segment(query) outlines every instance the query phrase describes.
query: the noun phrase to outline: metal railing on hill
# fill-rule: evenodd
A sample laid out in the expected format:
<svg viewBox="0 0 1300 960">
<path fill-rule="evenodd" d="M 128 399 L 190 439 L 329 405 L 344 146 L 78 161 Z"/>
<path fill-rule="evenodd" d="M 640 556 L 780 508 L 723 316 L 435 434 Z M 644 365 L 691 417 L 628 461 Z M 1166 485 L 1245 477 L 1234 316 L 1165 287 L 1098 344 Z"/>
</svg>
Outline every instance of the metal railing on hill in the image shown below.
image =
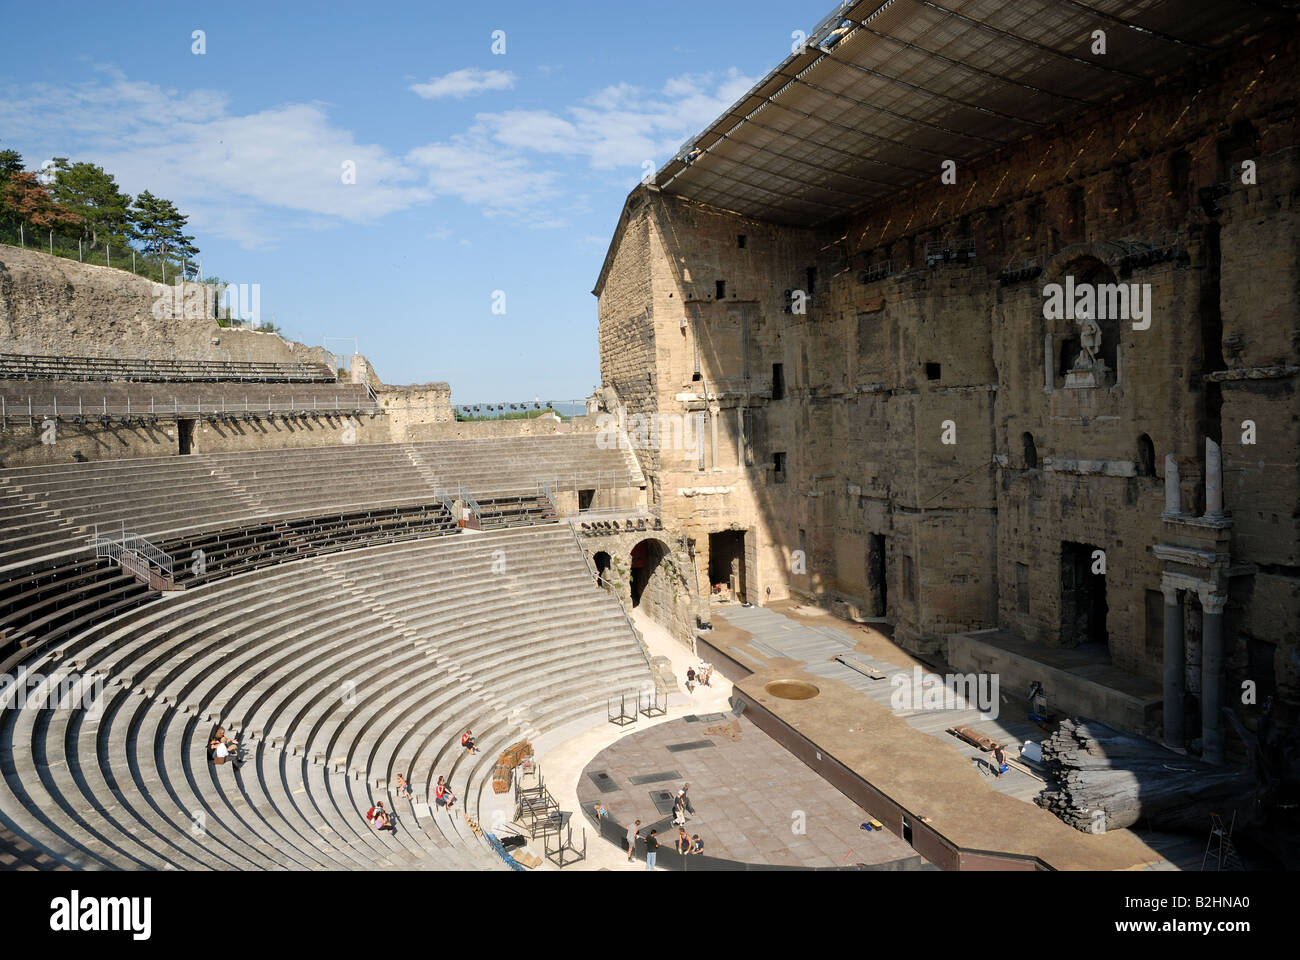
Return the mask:
<svg viewBox="0 0 1300 960">
<path fill-rule="evenodd" d="M 278 383 L 337 383 L 336 373 L 322 363 L 218 360 L 193 360 L 16 354 L 0 354 L 0 379 L 70 380 L 145 382 L 210 382 L 243 381 Z"/>
<path fill-rule="evenodd" d="M 249 419 L 274 414 L 304 416 L 319 413 L 353 413 L 357 415 L 381 411 L 378 405 L 368 400 L 344 399 L 336 394 L 333 405 L 316 397 L 296 403 L 291 394 L 286 401 L 252 402 L 248 399 L 227 403 L 226 399 L 182 403 L 177 398 L 159 403 L 151 397 L 149 402 L 109 399 L 105 395 L 88 403 L 80 396 L 75 404 L 60 404 L 57 397 L 47 402 L 36 403 L 30 396 L 24 401 L 0 395 L 0 429 L 5 428 L 9 419 L 19 420 L 26 419 L 30 425 L 38 418 L 66 419 L 133 420 L 145 418 L 214 417 L 228 419 Z"/>
</svg>

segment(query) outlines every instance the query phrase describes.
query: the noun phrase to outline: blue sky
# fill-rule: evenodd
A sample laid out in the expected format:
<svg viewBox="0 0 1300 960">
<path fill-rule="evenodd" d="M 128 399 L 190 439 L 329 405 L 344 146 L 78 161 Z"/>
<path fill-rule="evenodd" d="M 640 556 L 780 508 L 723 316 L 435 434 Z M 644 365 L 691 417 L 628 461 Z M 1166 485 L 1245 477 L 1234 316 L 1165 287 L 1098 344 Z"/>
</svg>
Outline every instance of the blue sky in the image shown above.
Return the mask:
<svg viewBox="0 0 1300 960">
<path fill-rule="evenodd" d="M 0 44 L 0 147 L 18 149 L 32 169 L 55 155 L 99 163 L 133 194 L 146 189 L 174 201 L 190 218 L 207 274 L 261 286 L 261 312 L 296 339 L 318 345 L 324 336 L 355 338 L 389 384 L 450 380 L 454 401 L 584 398 L 599 381 L 595 298 L 590 294 L 624 198 L 650 161 L 657 167 L 788 54 L 793 30 L 809 30 L 833 7 L 832 0 L 456 4 L 424 2 L 351 4 L 223 3 L 219 5 L 67 3 L 10 6 Z M 505 291 L 505 316 L 491 312 L 496 290 Z M 205 54 L 192 53 L 194 30 L 204 30 Z M 491 52 L 496 30 L 505 31 L 505 54 Z M 356 183 L 343 184 L 343 163 L 355 163 Z"/>
</svg>

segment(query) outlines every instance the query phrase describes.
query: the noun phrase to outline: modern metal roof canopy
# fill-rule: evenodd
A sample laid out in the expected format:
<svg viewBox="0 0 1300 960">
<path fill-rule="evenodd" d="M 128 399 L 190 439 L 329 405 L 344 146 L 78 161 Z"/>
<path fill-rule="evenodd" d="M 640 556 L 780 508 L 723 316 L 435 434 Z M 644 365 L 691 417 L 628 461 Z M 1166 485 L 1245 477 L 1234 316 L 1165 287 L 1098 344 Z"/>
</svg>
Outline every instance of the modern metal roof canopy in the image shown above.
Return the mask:
<svg viewBox="0 0 1300 960">
<path fill-rule="evenodd" d="M 833 220 L 940 173 L 942 160 L 968 161 L 1181 68 L 1270 24 L 1294 23 L 1295 0 L 898 0 L 846 0 L 812 32 L 805 50 L 791 55 L 658 171 L 655 181 L 661 190 L 763 220 L 805 227 Z M 1106 32 L 1106 54 L 1091 54 L 1095 30 Z"/>
</svg>

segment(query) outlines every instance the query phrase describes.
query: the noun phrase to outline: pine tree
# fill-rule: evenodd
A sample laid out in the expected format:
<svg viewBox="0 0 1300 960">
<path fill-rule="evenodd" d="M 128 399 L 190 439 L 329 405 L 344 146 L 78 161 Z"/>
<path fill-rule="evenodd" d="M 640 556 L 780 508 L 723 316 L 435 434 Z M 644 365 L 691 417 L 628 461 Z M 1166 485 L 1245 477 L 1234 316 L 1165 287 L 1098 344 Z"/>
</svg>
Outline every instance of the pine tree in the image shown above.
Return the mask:
<svg viewBox="0 0 1300 960">
<path fill-rule="evenodd" d="M 183 233 L 188 219 L 178 211 L 172 202 L 158 197 L 146 190 L 139 195 L 130 209 L 132 224 L 132 237 L 141 241 L 146 249 L 165 259 L 170 255 L 179 255 L 190 259 L 200 251 L 193 243 L 194 237 Z"/>
<path fill-rule="evenodd" d="M 128 212 L 132 197 L 120 191 L 113 176 L 98 166 L 87 162 L 68 163 L 67 158 L 55 158 L 55 178 L 51 188 L 52 196 L 64 207 L 82 218 L 83 236 L 88 236 L 92 247 L 96 246 L 102 232 L 109 241 L 115 240 L 124 241 L 129 229 Z"/>
</svg>

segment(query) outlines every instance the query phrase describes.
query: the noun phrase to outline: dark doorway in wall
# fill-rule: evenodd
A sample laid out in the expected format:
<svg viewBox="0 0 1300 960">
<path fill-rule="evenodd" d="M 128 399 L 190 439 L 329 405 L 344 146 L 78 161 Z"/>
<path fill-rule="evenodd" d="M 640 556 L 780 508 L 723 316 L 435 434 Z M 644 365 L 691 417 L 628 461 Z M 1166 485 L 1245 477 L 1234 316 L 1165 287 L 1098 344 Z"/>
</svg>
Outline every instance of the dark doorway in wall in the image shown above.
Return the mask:
<svg viewBox="0 0 1300 960">
<path fill-rule="evenodd" d="M 593 558 L 597 576 L 597 584 L 601 586 L 605 585 L 609 579 L 609 573 L 611 565 L 611 558 L 609 553 L 604 551 L 600 551 L 595 554 Z"/>
<path fill-rule="evenodd" d="M 1148 477 L 1155 477 L 1155 455 L 1153 442 L 1147 434 L 1141 434 L 1138 439 L 1137 450 L 1138 456 L 1137 463 L 1138 475 Z"/>
<path fill-rule="evenodd" d="M 786 395 L 785 381 L 783 363 L 774 363 L 772 369 L 772 400 L 779 400 L 784 399 Z"/>
<path fill-rule="evenodd" d="M 1038 457 L 1035 440 L 1030 432 L 1023 432 L 1022 437 L 1023 455 L 1026 469 L 1037 469 L 1038 465 Z"/>
<path fill-rule="evenodd" d="M 728 584 L 734 598 L 742 601 L 746 599 L 745 554 L 744 546 L 745 530 L 728 530 L 709 534 L 709 582 L 711 586 L 715 584 Z"/>
<path fill-rule="evenodd" d="M 886 553 L 885 535 L 869 533 L 868 538 L 866 563 L 867 599 L 867 615 L 874 617 L 887 617 L 887 582 L 885 561 Z"/>
<path fill-rule="evenodd" d="M 593 504 L 595 489 L 580 489 L 578 492 L 578 507 L 579 511 L 585 511 L 590 509 Z"/>
<path fill-rule="evenodd" d="M 1083 644 L 1106 644 L 1108 640 L 1106 622 L 1108 609 L 1106 597 L 1105 574 L 1093 572 L 1097 564 L 1094 554 L 1101 549 L 1089 544 L 1061 541 L 1061 646 L 1073 647 Z"/>
<path fill-rule="evenodd" d="M 648 539 L 636 544 L 631 553 L 631 590 L 632 606 L 639 606 L 646 587 L 660 566 L 666 554 L 663 544 L 656 540 Z"/>
<path fill-rule="evenodd" d="M 196 419 L 178 419 L 177 425 L 178 450 L 180 455 L 188 455 L 192 452 L 195 431 Z"/>
</svg>

